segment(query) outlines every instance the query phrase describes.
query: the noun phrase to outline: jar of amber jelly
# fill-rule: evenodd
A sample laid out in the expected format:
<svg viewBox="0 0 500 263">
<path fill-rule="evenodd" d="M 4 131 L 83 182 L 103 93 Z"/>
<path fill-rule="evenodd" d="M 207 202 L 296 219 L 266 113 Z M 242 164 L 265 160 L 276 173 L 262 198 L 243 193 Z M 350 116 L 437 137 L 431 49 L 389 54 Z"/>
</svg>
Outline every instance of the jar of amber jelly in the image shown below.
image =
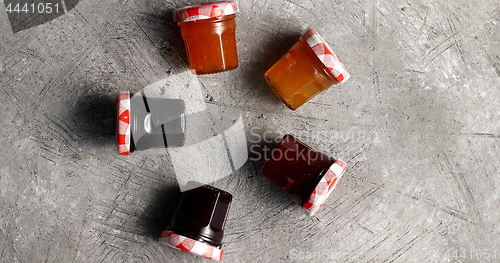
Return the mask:
<svg viewBox="0 0 500 263">
<path fill-rule="evenodd" d="M 199 4 L 185 7 L 174 10 L 174 20 L 178 22 L 185 45 L 191 71 L 196 75 L 214 73 L 231 70 L 237 68 L 238 62 L 235 33 L 236 25 L 235 19 L 238 8 L 237 2 L 233 1 L 224 1 L 220 2 L 216 2 Z"/>
<path fill-rule="evenodd" d="M 346 163 L 339 159 L 334 159 L 320 152 L 315 151 L 303 143 L 292 136 L 287 134 L 283 137 L 283 141 L 272 151 L 270 161 L 269 159 L 262 169 L 262 173 L 275 184 L 289 194 L 302 208 L 304 213 L 312 217 L 319 209 L 326 200 L 337 184 L 347 167 Z"/>
<path fill-rule="evenodd" d="M 295 110 L 321 92 L 329 88 L 334 84 L 345 82 L 349 77 L 349 73 L 338 57 L 324 40 L 313 28 L 309 28 L 306 32 L 292 48 L 277 62 L 265 73 L 265 77 L 277 96 L 281 99 L 288 108 Z"/>
<path fill-rule="evenodd" d="M 217 261 L 220 261 L 223 254 L 221 249 L 223 234 L 223 230 L 230 204 L 232 200 L 232 195 L 222 190 L 209 186 L 206 185 L 183 192 L 177 208 L 169 226 L 166 231 L 162 231 L 160 235 L 160 242 L 173 248 L 189 253 Z"/>
</svg>

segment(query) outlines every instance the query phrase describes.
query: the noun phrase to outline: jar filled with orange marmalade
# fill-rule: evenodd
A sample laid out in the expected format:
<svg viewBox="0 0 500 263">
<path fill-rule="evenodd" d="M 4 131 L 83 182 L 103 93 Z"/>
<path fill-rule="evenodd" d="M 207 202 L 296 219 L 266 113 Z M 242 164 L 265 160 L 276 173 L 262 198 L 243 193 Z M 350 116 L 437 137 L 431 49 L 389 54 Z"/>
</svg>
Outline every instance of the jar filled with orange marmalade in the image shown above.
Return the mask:
<svg viewBox="0 0 500 263">
<path fill-rule="evenodd" d="M 324 40 L 313 28 L 309 28 L 306 32 L 292 48 L 277 62 L 265 73 L 265 77 L 277 96 L 281 99 L 288 108 L 295 110 L 321 92 L 329 88 L 334 84 L 345 82 L 349 77 L 349 73 L 338 57 Z"/>
<path fill-rule="evenodd" d="M 196 75 L 214 73 L 231 70 L 237 68 L 238 62 L 235 33 L 236 25 L 235 18 L 238 11 L 238 4 L 234 1 L 224 1 L 220 2 L 216 2 L 199 4 L 185 7 L 174 10 L 174 18 L 180 28 L 185 45 L 191 71 Z"/>
</svg>

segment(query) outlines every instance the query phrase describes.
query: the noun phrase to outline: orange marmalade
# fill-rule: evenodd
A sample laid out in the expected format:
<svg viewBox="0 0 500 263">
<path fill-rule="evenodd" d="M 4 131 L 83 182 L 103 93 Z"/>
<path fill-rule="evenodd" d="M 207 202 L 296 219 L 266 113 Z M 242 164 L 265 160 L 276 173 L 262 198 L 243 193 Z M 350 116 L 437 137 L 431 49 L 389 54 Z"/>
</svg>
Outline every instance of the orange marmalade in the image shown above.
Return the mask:
<svg viewBox="0 0 500 263">
<path fill-rule="evenodd" d="M 182 36 L 184 40 L 191 71 L 195 74 L 208 74 L 231 70 L 237 68 L 238 64 L 236 41 L 235 35 L 236 25 L 235 19 L 237 10 L 237 4 L 233 1 L 208 3 L 190 6 L 174 10 L 175 18 L 181 31 Z"/>
<path fill-rule="evenodd" d="M 343 82 L 349 78 L 349 74 L 336 55 L 331 50 L 324 40 L 311 27 L 288 52 L 265 73 L 265 77 L 277 96 L 281 99 L 288 108 L 295 110 L 321 92 L 338 83 Z"/>
</svg>

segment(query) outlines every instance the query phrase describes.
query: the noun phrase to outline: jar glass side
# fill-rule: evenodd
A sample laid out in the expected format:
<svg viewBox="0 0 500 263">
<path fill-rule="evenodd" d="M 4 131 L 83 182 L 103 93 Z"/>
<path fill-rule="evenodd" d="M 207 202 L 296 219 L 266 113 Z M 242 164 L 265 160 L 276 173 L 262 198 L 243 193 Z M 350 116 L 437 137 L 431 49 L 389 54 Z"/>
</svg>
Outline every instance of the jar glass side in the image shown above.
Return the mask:
<svg viewBox="0 0 500 263">
<path fill-rule="evenodd" d="M 230 193 L 204 185 L 204 186 L 192 189 L 183 193 L 178 206 L 168 228 L 169 231 L 188 237 L 195 240 L 207 243 L 219 248 L 221 248 L 224 231 L 224 226 L 232 198 Z"/>
<path fill-rule="evenodd" d="M 159 98 L 147 98 L 141 95 L 134 95 L 130 100 L 130 107 L 131 105 L 130 116 L 131 146 L 131 151 L 140 151 L 150 149 L 173 147 L 179 147 L 184 145 L 185 139 L 185 105 L 184 101 L 179 99 Z"/>
<path fill-rule="evenodd" d="M 272 152 L 271 158 L 262 169 L 262 173 L 275 184 L 284 190 L 301 206 L 306 202 L 314 189 L 334 161 L 334 159 L 320 152 L 315 151 L 303 143 L 289 135 L 285 135 L 283 141 Z"/>
<path fill-rule="evenodd" d="M 235 33 L 236 27 L 235 15 L 229 15 L 225 16 L 188 22 L 178 22 L 185 45 L 189 63 L 191 70 L 196 74 L 207 74 L 230 70 L 236 68 L 238 64 L 236 41 Z"/>
<path fill-rule="evenodd" d="M 295 43 L 289 51 L 264 74 L 267 81 L 271 86 L 276 94 L 290 109 L 295 110 L 321 92 L 327 89 L 338 82 L 316 55 L 307 43 L 302 36 L 297 43 Z"/>
</svg>

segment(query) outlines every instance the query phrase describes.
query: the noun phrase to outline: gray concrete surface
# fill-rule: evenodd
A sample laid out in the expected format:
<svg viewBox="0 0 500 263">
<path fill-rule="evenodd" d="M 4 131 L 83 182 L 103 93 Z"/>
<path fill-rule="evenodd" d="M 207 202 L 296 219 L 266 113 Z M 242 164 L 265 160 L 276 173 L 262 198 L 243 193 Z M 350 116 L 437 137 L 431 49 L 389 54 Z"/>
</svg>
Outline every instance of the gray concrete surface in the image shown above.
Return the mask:
<svg viewBox="0 0 500 263">
<path fill-rule="evenodd" d="M 237 32 L 240 67 L 230 72 L 200 77 L 207 103 L 235 107 L 243 112 L 249 146 L 256 144 L 257 135 L 277 136 L 292 132 L 315 148 L 347 161 L 348 169 L 339 185 L 315 217 L 307 218 L 290 198 L 260 174 L 261 161 L 248 161 L 239 171 L 213 184 L 234 194 L 224 240 L 225 262 L 500 262 L 500 161 L 500 4 L 496 1 L 400 1 L 389 3 L 378 1 L 241 1 Z M 210 261 L 173 250 L 158 243 L 159 232 L 167 225 L 179 195 L 169 156 L 164 152 L 139 152 L 128 157 L 118 156 L 114 142 L 114 96 L 124 88 L 135 92 L 152 83 L 187 69 L 185 51 L 176 24 L 172 22 L 172 9 L 199 1 L 81 1 L 65 14 L 43 24 L 13 33 L 6 12 L 0 9 L 0 109 L 2 113 L 0 133 L 0 259 L 5 262 L 208 262 Z M 307 26 L 314 26 L 331 45 L 350 71 L 352 77 L 347 83 L 333 87 L 293 113 L 283 106 L 264 81 L 263 73 L 289 49 Z"/>
</svg>

